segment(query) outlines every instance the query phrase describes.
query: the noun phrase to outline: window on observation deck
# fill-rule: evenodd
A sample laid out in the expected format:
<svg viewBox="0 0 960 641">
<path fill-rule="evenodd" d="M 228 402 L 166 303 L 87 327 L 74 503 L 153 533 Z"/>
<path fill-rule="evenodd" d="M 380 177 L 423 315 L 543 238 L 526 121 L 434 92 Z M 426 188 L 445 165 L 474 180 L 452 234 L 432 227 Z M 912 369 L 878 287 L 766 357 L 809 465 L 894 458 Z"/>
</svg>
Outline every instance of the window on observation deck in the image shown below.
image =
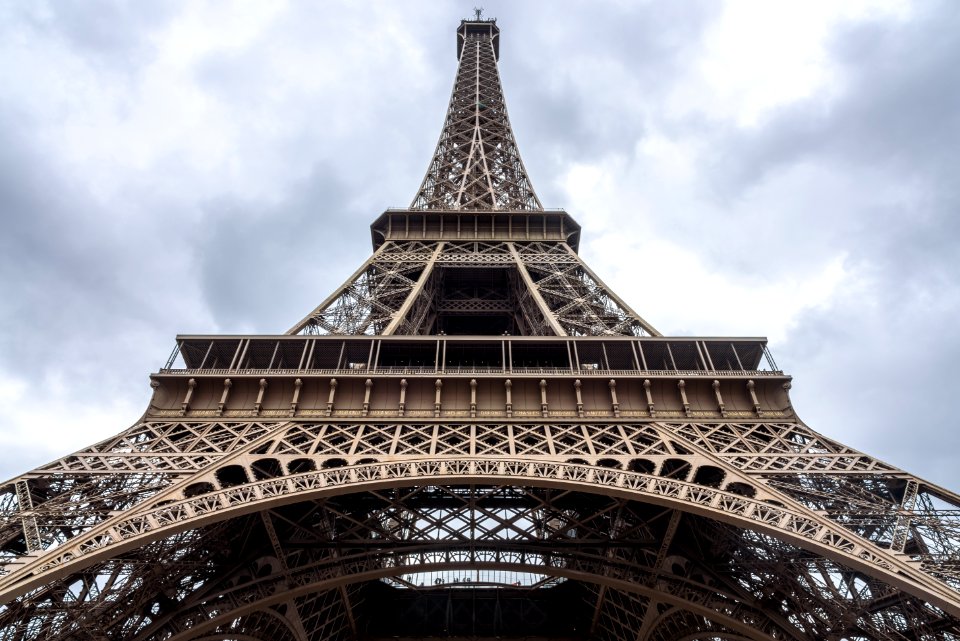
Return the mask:
<svg viewBox="0 0 960 641">
<path fill-rule="evenodd" d="M 381 344 L 377 366 L 382 367 L 423 368 L 435 368 L 437 347 L 435 341 L 414 342 L 408 341 L 393 343 L 386 341 Z"/>
<path fill-rule="evenodd" d="M 493 344 L 473 344 L 448 341 L 446 349 L 446 358 L 445 365 L 447 369 L 458 368 L 488 368 L 501 369 L 503 365 L 503 348 L 499 341 Z"/>
<path fill-rule="evenodd" d="M 518 342 L 512 345 L 512 365 L 513 369 L 528 368 L 561 368 L 566 369 L 570 367 L 569 354 L 565 343 L 522 343 Z"/>
</svg>

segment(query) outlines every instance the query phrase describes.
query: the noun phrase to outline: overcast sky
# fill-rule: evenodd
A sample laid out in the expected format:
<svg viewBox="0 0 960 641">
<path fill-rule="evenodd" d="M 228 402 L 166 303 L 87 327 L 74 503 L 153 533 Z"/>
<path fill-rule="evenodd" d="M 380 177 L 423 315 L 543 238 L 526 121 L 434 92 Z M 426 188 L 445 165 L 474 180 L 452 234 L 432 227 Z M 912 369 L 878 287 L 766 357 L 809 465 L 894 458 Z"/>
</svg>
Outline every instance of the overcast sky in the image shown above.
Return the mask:
<svg viewBox="0 0 960 641">
<path fill-rule="evenodd" d="M 585 227 L 580 252 L 600 276 L 664 334 L 767 336 L 780 367 L 794 376 L 793 403 L 812 428 L 952 489 L 960 489 L 960 377 L 960 82 L 960 2 L 761 2 L 485 2 L 502 29 L 501 71 L 513 126 L 532 181 L 546 207 L 564 207 Z M 419 184 L 439 133 L 455 70 L 455 28 L 474 3 L 371 2 L 128 2 L 0 0 L 0 476 L 9 477 L 127 428 L 142 414 L 150 395 L 147 374 L 163 365 L 178 333 L 283 333 L 349 275 L 370 253 L 368 225 L 387 206 L 407 206 Z"/>
</svg>

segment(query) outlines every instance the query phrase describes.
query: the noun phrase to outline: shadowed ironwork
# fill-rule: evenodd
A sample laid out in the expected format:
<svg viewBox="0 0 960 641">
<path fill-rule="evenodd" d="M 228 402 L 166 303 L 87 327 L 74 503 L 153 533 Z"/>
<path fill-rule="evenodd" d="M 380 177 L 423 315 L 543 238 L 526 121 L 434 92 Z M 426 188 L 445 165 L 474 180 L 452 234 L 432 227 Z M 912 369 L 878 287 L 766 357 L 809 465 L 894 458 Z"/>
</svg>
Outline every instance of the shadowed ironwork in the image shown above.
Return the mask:
<svg viewBox="0 0 960 641">
<path fill-rule="evenodd" d="M 519 156 L 498 79 L 499 28 L 479 15 L 457 29 L 457 78 L 438 148 L 410 209 L 385 211 L 371 226 L 374 254 L 340 287 L 285 335 L 180 336 L 168 361 L 150 378 L 154 393 L 142 419 L 122 433 L 0 485 L 0 640 L 331 641 L 394 639 L 496 639 L 637 641 L 883 639 L 960 639 L 960 496 L 814 432 L 799 419 L 789 397 L 791 378 L 777 367 L 763 338 L 663 337 L 605 285 L 577 255 L 580 228 L 567 213 L 542 209 Z"/>
</svg>

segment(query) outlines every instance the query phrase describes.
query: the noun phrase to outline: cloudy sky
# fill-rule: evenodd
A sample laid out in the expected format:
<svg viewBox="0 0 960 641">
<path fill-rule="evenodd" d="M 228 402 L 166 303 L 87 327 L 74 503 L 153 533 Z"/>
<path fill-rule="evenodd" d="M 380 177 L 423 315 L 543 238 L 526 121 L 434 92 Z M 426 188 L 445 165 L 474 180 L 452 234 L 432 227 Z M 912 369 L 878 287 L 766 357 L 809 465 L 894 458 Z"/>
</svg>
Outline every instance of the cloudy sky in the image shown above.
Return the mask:
<svg viewBox="0 0 960 641">
<path fill-rule="evenodd" d="M 760 2 L 485 2 L 502 29 L 501 70 L 513 125 L 535 187 L 546 206 L 566 208 L 585 228 L 581 254 L 616 291 L 665 334 L 768 336 L 779 366 L 795 376 L 793 398 L 804 420 L 822 432 L 953 489 L 960 489 L 960 377 L 960 179 L 960 2 Z M 454 29 L 474 6 L 463 2 L 129 2 L 0 0 L 0 436 L 0 476 L 6 478 L 120 431 L 138 419 L 150 397 L 147 374 L 163 365 L 178 333 L 283 333 L 351 273 L 370 252 L 367 226 L 384 208 L 410 203 L 438 136 L 456 65 Z"/>
</svg>

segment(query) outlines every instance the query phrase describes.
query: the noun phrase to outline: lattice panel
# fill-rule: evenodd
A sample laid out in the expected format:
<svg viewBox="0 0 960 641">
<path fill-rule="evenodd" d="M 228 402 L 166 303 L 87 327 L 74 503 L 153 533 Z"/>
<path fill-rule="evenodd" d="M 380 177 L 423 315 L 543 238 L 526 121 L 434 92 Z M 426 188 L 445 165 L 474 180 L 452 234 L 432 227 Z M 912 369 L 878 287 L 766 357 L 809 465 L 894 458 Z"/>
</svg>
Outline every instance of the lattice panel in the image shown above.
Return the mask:
<svg viewBox="0 0 960 641">
<path fill-rule="evenodd" d="M 145 422 L 137 424 L 119 435 L 56 461 L 11 481 L 0 490 L 0 572 L 6 564 L 16 564 L 20 555 L 63 543 L 91 529 L 117 513 L 128 510 L 203 469 L 209 468 L 225 456 L 254 442 L 278 426 L 258 422 L 226 423 Z M 30 533 L 22 545 L 19 541 L 25 531 Z"/>
<path fill-rule="evenodd" d="M 528 243 L 517 245 L 521 260 L 535 282 L 537 290 L 566 333 L 574 336 L 629 335 L 639 336 L 656 335 L 655 330 L 609 290 L 586 266 L 565 243 Z"/>
<path fill-rule="evenodd" d="M 541 210 L 542 206 L 534 191 L 521 159 L 509 121 L 491 36 L 470 34 L 462 48 L 456 79 L 440 139 L 424 180 L 411 205 L 411 209 L 478 210 Z"/>
<path fill-rule="evenodd" d="M 363 335 L 384 333 L 421 278 L 427 276 L 427 269 L 433 262 L 436 247 L 420 242 L 394 242 L 390 241 L 381 246 L 369 260 L 346 282 L 325 301 L 292 329 L 290 333 Z"/>
<path fill-rule="evenodd" d="M 528 335 L 611 335 L 644 336 L 657 335 L 656 330 L 632 310 L 599 280 L 565 242 L 540 242 L 386 241 L 350 279 L 309 315 L 291 329 L 290 333 L 361 335 L 400 334 L 423 334 L 432 331 L 431 319 L 441 312 L 484 314 L 516 314 L 521 333 Z M 442 296 L 441 280 L 456 269 L 509 268 L 506 286 L 476 290 L 467 295 Z"/>
<path fill-rule="evenodd" d="M 820 435 L 800 423 L 755 423 L 749 424 L 722 423 L 718 424 L 670 424 L 671 428 L 684 438 L 729 460 L 739 468 L 750 471 L 843 472 L 867 473 L 872 472 L 892 472 L 895 468 Z"/>
<path fill-rule="evenodd" d="M 674 406 L 655 409 L 646 381 L 646 410 L 621 412 L 612 377 L 606 410 L 584 409 L 576 380 L 577 409 L 555 410 L 519 394 L 495 421 L 489 412 L 441 407 L 442 374 L 403 373 L 437 399 L 434 407 L 369 408 L 372 380 L 358 387 L 383 350 L 387 369 L 404 360 L 444 367 L 449 340 L 404 353 L 425 339 L 310 340 L 287 336 L 283 341 L 240 338 L 183 341 L 181 355 L 194 371 L 161 371 L 188 390 L 181 405 L 152 408 L 183 420 L 142 422 L 105 441 L 13 479 L 0 490 L 0 641 L 268 641 L 339 641 L 386 636 L 372 621 L 396 595 L 409 596 L 407 612 L 432 624 L 410 637 L 534 636 L 628 641 L 763 640 L 960 640 L 960 497 L 816 433 L 784 412 L 764 413 L 751 379 L 746 409 L 724 409 L 719 379 L 708 389 L 711 357 L 744 379 L 766 351 L 761 340 L 708 346 L 706 340 L 647 341 L 637 356 L 631 341 L 566 340 L 587 377 L 604 360 L 607 368 L 682 370 L 706 390 L 712 413 L 689 407 L 684 381 L 673 381 Z M 288 334 L 426 335 L 450 320 L 451 333 L 538 336 L 660 336 L 580 260 L 568 216 L 543 212 L 520 157 L 508 117 L 497 66 L 498 28 L 478 18 L 461 23 L 459 67 L 440 140 L 410 211 L 389 214 L 373 228 L 375 253 Z M 299 378 L 288 408 L 260 410 L 266 379 L 248 420 L 220 421 L 232 384 L 225 380 L 219 409 L 188 409 L 197 378 L 228 375 L 253 381 L 275 365 L 315 384 L 313 367 L 342 370 L 342 393 L 367 393 L 362 405 L 333 408 L 337 382 L 331 380 L 328 409 L 298 410 Z M 477 357 L 481 368 L 510 356 L 528 369 L 567 370 L 540 342 L 522 338 Z M 453 395 L 475 394 L 477 382 L 446 382 Z M 484 629 L 465 625 L 478 617 L 495 620 Z M 569 628 L 549 625 L 557 613 L 569 618 Z M 518 373 L 517 389 L 537 389 Z M 452 347 L 470 355 L 480 342 Z"/>
<path fill-rule="evenodd" d="M 918 638 L 949 639 L 957 630 L 956 619 L 891 587 L 776 539 L 690 514 L 676 520 L 672 511 L 622 499 L 549 490 L 524 490 L 516 486 L 454 487 L 432 486 L 390 489 L 279 508 L 269 514 L 270 528 L 257 524 L 258 514 L 187 532 L 142 548 L 133 556 L 111 560 L 17 600 L 0 613 L 0 629 L 7 631 L 5 639 L 72 639 L 94 610 L 107 638 L 181 639 L 190 631 L 238 632 L 280 635 L 306 629 L 308 638 L 353 638 L 358 592 L 332 587 L 343 573 L 374 580 L 378 577 L 450 567 L 528 567 L 531 572 L 588 575 L 596 580 L 594 634 L 617 640 L 630 628 L 641 639 L 678 639 L 694 633 L 738 633 L 745 638 L 826 639 L 841 621 L 846 639 Z M 176 601 L 156 600 L 167 593 Z M 322 637 L 309 636 L 320 628 Z"/>
</svg>

